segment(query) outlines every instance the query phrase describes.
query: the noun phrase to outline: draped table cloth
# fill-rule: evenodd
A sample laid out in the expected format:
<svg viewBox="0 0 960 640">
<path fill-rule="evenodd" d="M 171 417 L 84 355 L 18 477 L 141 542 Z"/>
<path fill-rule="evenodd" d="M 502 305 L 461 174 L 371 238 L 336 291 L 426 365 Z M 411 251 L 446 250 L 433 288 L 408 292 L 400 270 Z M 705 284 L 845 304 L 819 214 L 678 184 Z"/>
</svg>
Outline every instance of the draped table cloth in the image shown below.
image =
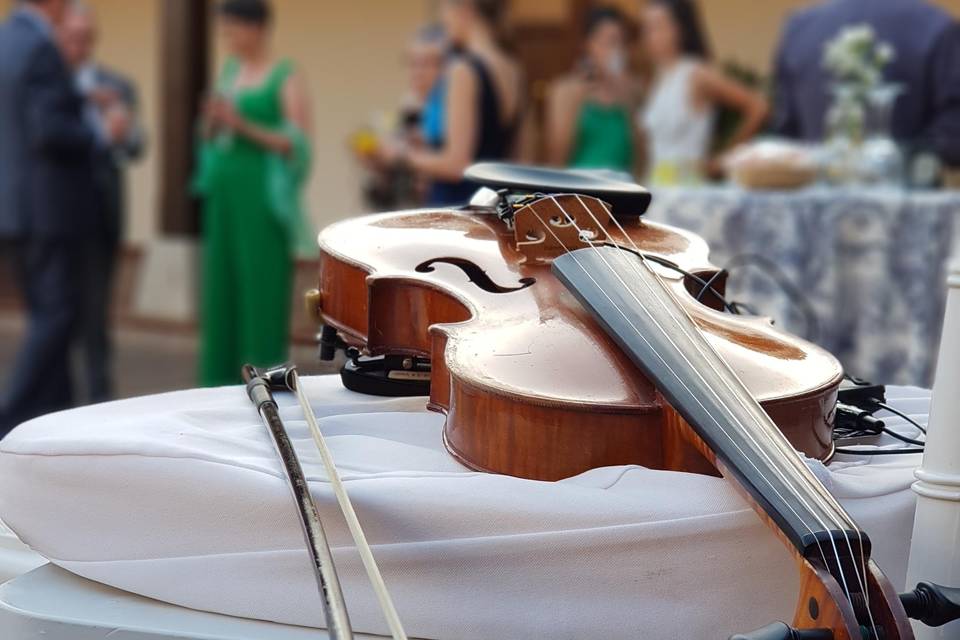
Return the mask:
<svg viewBox="0 0 960 640">
<path fill-rule="evenodd" d="M 731 266 L 729 298 L 747 303 L 793 333 L 813 340 L 837 356 L 850 374 L 882 383 L 931 386 L 946 299 L 945 276 L 955 235 L 960 231 L 960 192 L 911 192 L 877 187 L 849 188 L 814 187 L 794 192 L 749 192 L 733 186 L 657 190 L 648 218 L 701 234 L 711 248 L 712 262 L 719 267 Z"/>
<path fill-rule="evenodd" d="M 442 416 L 424 410 L 424 399 L 379 399 L 343 390 L 336 376 L 302 379 L 410 637 L 450 640 L 553 638 L 665 638 L 716 639 L 792 616 L 799 584 L 791 556 L 729 485 L 720 478 L 626 466 L 598 469 L 558 482 L 539 482 L 474 472 L 459 465 L 442 447 Z M 322 612 L 291 498 L 266 431 L 240 386 L 139 398 L 51 415 L 21 426 L 0 443 L 0 517 L 30 546 L 68 571 L 130 592 L 198 610 L 306 626 L 323 626 Z M 919 455 L 840 457 L 828 466 L 811 462 L 813 469 L 872 538 L 875 558 L 897 588 L 903 588 L 915 502 L 910 486 Z M 387 631 L 295 399 L 280 393 L 281 412 L 299 452 L 334 551 L 352 621 L 358 631 L 383 634 Z M 900 387 L 888 393 L 891 403 L 925 423 L 930 392 Z M 917 432 L 893 417 L 888 424 L 914 437 Z"/>
</svg>

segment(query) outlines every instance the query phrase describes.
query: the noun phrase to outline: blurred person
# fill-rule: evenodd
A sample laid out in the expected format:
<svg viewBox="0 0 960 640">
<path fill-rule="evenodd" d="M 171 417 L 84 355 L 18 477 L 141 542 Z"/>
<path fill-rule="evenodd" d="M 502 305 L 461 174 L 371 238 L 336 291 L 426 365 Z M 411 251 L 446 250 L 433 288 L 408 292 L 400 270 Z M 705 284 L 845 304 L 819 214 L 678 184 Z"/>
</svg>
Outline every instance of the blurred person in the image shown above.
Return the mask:
<svg viewBox="0 0 960 640">
<path fill-rule="evenodd" d="M 408 91 L 402 105 L 403 125 L 408 135 L 417 139 L 422 139 L 427 118 L 436 118 L 439 114 L 435 112 L 442 106 L 440 83 L 448 43 L 442 25 L 433 24 L 420 29 L 407 51 L 408 83 Z"/>
<path fill-rule="evenodd" d="M 423 62 L 412 71 L 411 83 L 423 90 L 429 85 L 429 89 L 425 94 L 420 113 L 418 133 L 420 142 L 436 144 L 443 137 L 445 97 L 444 66 L 446 62 L 450 44 L 445 31 L 442 25 L 435 25 L 428 28 L 427 32 L 421 34 Z"/>
<path fill-rule="evenodd" d="M 831 76 L 822 63 L 824 47 L 843 29 L 855 25 L 868 24 L 874 29 L 879 40 L 889 43 L 895 51 L 894 59 L 885 70 L 885 79 L 904 88 L 893 109 L 892 132 L 895 139 L 934 151 L 947 165 L 960 166 L 960 27 L 947 12 L 923 0 L 828 0 L 796 12 L 788 20 L 783 30 L 775 62 L 775 88 L 776 102 L 773 126 L 782 135 L 817 142 L 824 138 L 826 114 L 831 104 Z"/>
<path fill-rule="evenodd" d="M 443 92 L 440 81 L 447 47 L 445 33 L 440 25 L 432 24 L 419 29 L 406 50 L 404 59 L 408 76 L 408 85 L 395 118 L 390 124 L 390 130 L 384 134 L 400 144 L 422 149 L 428 137 L 435 137 L 442 126 Z M 364 190 L 368 205 L 375 211 L 422 205 L 429 185 L 407 167 L 397 163 L 388 166 L 379 161 L 376 149 L 380 143 L 378 135 L 370 128 L 355 134 L 351 140 L 354 152 L 369 174 Z"/>
<path fill-rule="evenodd" d="M 67 12 L 68 0 L 25 0 L 18 3 L 9 18 L 0 26 L 0 236 L 13 253 L 17 284 L 25 301 L 28 317 L 26 336 L 13 364 L 7 368 L 9 377 L 0 400 L 0 437 L 22 421 L 50 412 L 71 407 L 72 399 L 69 353 L 81 312 L 80 268 L 84 243 L 98 211 L 98 194 L 94 186 L 93 158 L 98 146 L 123 135 L 124 123 L 115 116 L 108 117 L 99 133 L 84 118 L 84 103 L 56 41 L 56 30 Z"/>
<path fill-rule="evenodd" d="M 76 1 L 69 10 L 61 29 L 62 48 L 68 63 L 74 71 L 77 87 L 86 100 L 87 119 L 97 127 L 103 127 L 108 114 L 125 124 L 126 134 L 110 144 L 99 147 L 95 159 L 96 183 L 101 195 L 101 208 L 88 240 L 84 243 L 82 295 L 83 311 L 78 345 L 80 352 L 88 401 L 94 403 L 109 400 L 112 396 L 110 321 L 111 291 L 125 218 L 124 171 L 128 163 L 139 158 L 144 150 L 143 130 L 135 121 L 137 109 L 137 91 L 131 81 L 101 65 L 94 58 L 98 37 L 96 16 L 89 6 Z"/>
<path fill-rule="evenodd" d="M 402 144 L 383 144 L 378 151 L 380 160 L 388 164 L 403 163 L 432 183 L 427 203 L 432 206 L 466 204 L 476 187 L 462 179 L 464 170 L 476 161 L 510 159 L 518 154 L 517 144 L 524 114 L 523 77 L 518 65 L 501 44 L 498 37 L 505 6 L 504 0 L 442 0 L 441 19 L 453 50 L 441 81 L 443 94 L 442 124 L 428 138 L 429 149 L 418 149 Z"/>
<path fill-rule="evenodd" d="M 648 139 L 651 168 L 650 177 L 654 183 L 667 184 L 696 180 L 705 174 L 716 175 L 721 171 L 723 153 L 753 137 L 765 123 L 769 108 L 765 98 L 729 77 L 710 63 L 711 56 L 696 4 L 691 0 L 648 0 L 642 15 L 642 32 L 644 49 L 653 67 L 654 75 L 651 93 L 640 118 Z M 740 113 L 740 125 L 717 157 L 710 157 L 717 108 L 723 106 Z"/>
<path fill-rule="evenodd" d="M 638 86 L 628 71 L 628 27 L 626 17 L 616 7 L 596 8 L 588 15 L 584 31 L 585 41 L 585 55 L 579 67 L 573 74 L 558 81 L 552 89 L 547 110 L 547 131 L 548 161 L 555 165 L 592 169 L 607 169 L 632 172 L 635 165 L 637 140 L 633 117 L 638 105 Z"/>
<path fill-rule="evenodd" d="M 220 32 L 230 56 L 221 71 L 214 94 L 208 99 L 201 127 L 203 135 L 196 187 L 203 200 L 202 285 L 199 376 L 201 384 L 209 386 L 239 382 L 241 366 L 246 362 L 262 366 L 277 364 L 287 359 L 294 256 L 303 221 L 299 198 L 309 167 L 310 104 L 303 76 L 288 59 L 277 60 L 270 54 L 271 5 L 264 0 L 223 0 L 218 7 Z"/>
</svg>

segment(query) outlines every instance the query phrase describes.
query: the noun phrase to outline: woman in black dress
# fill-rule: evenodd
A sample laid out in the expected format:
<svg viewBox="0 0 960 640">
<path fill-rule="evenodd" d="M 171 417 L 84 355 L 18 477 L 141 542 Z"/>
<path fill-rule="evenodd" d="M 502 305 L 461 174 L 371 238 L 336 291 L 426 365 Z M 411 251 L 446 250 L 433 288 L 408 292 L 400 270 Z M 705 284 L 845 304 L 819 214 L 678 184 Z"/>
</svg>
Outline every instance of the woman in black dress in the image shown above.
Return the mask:
<svg viewBox="0 0 960 640">
<path fill-rule="evenodd" d="M 523 104 L 523 78 L 519 67 L 501 45 L 498 36 L 505 3 L 501 0 L 443 0 L 442 21 L 451 45 L 451 51 L 442 82 L 444 92 L 442 126 L 428 138 L 428 149 L 415 149 L 393 144 L 382 144 L 380 150 L 381 160 L 388 163 L 404 163 L 432 182 L 427 204 L 436 206 L 466 204 L 476 187 L 462 180 L 463 171 L 475 161 L 509 159 L 515 157 Z"/>
</svg>

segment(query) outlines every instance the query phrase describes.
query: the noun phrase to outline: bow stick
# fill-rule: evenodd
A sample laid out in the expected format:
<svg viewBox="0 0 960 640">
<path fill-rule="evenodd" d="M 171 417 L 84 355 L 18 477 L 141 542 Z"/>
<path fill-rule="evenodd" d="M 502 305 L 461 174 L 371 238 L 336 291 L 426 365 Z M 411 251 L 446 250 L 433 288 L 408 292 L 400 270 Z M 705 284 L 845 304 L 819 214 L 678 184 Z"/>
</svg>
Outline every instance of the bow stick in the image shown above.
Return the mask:
<svg viewBox="0 0 960 640">
<path fill-rule="evenodd" d="M 311 434 L 327 472 L 330 483 L 347 524 L 371 584 L 374 589 L 381 608 L 394 640 L 408 640 L 392 600 L 353 506 L 321 431 L 315 414 L 301 385 L 297 369 L 293 364 L 270 369 L 263 374 L 271 389 L 275 391 L 289 391 L 295 394 L 302 410 Z"/>
<path fill-rule="evenodd" d="M 265 376 L 251 365 L 245 365 L 242 370 L 242 377 L 247 386 L 247 393 L 270 432 L 275 449 L 280 459 L 296 504 L 299 519 L 321 597 L 328 630 L 334 640 L 352 640 L 353 634 L 339 581 L 331 553 L 316 506 L 310 493 L 308 484 L 292 443 L 279 416 L 278 407 Z"/>
</svg>

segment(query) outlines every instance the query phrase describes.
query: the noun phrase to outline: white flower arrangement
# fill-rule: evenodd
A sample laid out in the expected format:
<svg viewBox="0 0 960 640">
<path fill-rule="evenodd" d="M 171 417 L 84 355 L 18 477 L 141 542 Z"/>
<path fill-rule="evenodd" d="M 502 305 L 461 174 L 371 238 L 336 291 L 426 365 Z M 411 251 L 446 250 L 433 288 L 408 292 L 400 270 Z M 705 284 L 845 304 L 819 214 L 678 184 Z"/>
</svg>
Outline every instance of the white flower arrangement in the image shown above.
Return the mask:
<svg viewBox="0 0 960 640">
<path fill-rule="evenodd" d="M 895 51 L 889 43 L 879 41 L 874 30 L 870 25 L 864 24 L 845 28 L 832 40 L 825 47 L 823 59 L 824 66 L 834 77 L 837 81 L 854 85 L 865 91 L 877 86 L 883 81 L 883 69 L 895 58 Z"/>
<path fill-rule="evenodd" d="M 827 114 L 827 127 L 831 135 L 840 134 L 854 141 L 861 140 L 865 132 L 867 106 L 870 94 L 883 85 L 883 70 L 894 59 L 895 51 L 889 43 L 879 41 L 873 28 L 868 23 L 846 27 L 824 46 L 823 67 L 834 77 L 833 102 Z"/>
</svg>

